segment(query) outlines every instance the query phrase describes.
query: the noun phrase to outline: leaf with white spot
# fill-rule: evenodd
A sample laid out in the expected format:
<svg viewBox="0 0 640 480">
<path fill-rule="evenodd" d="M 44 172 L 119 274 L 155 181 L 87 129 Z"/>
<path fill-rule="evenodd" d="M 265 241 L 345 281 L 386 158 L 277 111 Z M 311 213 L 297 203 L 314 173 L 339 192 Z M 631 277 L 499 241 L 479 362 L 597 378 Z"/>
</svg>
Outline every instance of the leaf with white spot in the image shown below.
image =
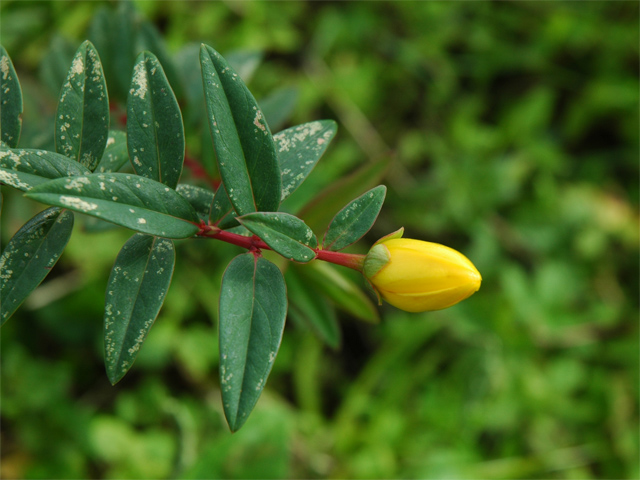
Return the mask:
<svg viewBox="0 0 640 480">
<path fill-rule="evenodd" d="M 4 47 L 0 45 L 0 140 L 6 145 L 13 148 L 17 146 L 20 136 L 22 125 L 23 102 L 21 86 L 10 57 Z"/>
<path fill-rule="evenodd" d="M 197 213 L 201 221 L 207 222 L 209 218 L 213 200 L 215 194 L 211 191 L 201 187 L 185 184 L 179 184 L 176 189 L 177 192 L 188 201 Z"/>
<path fill-rule="evenodd" d="M 125 132 L 116 130 L 110 130 L 103 156 L 95 170 L 96 173 L 105 173 L 116 172 L 126 164 L 129 159 L 127 147 L 127 137 Z"/>
<path fill-rule="evenodd" d="M 56 178 L 91 174 L 88 170 L 80 164 L 63 155 L 43 150 L 25 149 L 12 149 L 0 148 L 0 183 L 8 185 L 23 191 L 27 191 L 36 186 Z"/>
<path fill-rule="evenodd" d="M 157 58 L 151 52 L 142 52 L 136 60 L 133 71 L 127 104 L 127 137 L 129 156 L 134 169 L 137 174 L 160 182 L 172 188 L 176 187 L 182 171 L 185 151 L 184 127 L 180 108 L 162 67 Z"/>
<path fill-rule="evenodd" d="M 69 157 L 79 162 L 91 171 L 95 169 L 101 158 L 106 145 L 109 132 L 109 102 L 106 83 L 98 53 L 95 47 L 88 41 L 84 41 L 74 57 L 65 82 L 62 87 L 57 108 L 55 122 L 55 139 L 56 151 Z"/>
<path fill-rule="evenodd" d="M 281 188 L 280 169 L 272 135 L 261 111 L 253 96 L 242 80 L 221 55 L 209 46 L 202 45 L 200 57 L 209 124 L 221 177 L 230 201 L 239 216 L 256 211 L 277 211 L 281 198 Z"/>
<path fill-rule="evenodd" d="M 351 202 L 338 212 L 329 225 L 325 234 L 323 242 L 323 248 L 327 250 L 338 251 L 356 242 L 369 231 L 375 222 L 382 207 L 386 193 L 386 186 L 380 185 L 366 192 L 362 195 Z"/>
<path fill-rule="evenodd" d="M 121 173 L 107 173 L 59 179 L 35 187 L 26 194 L 27 197 L 47 204 L 59 206 L 102 219 L 146 234 L 169 238 L 188 238 L 198 233 L 200 221 L 195 210 L 183 197 L 174 190 L 156 181 L 142 177 Z"/>
<path fill-rule="evenodd" d="M 175 262 L 175 248 L 172 240 L 137 233 L 127 241 L 116 258 L 107 286 L 104 321 L 104 340 L 105 364 L 108 377 L 112 384 L 117 383 L 132 366 L 141 347 L 162 306 L 172 278 Z"/>
<path fill-rule="evenodd" d="M 307 177 L 325 151 L 337 131 L 337 124 L 332 120 L 323 120 L 302 124 L 285 130 L 274 135 L 274 139 L 281 169 L 282 185 L 282 195 L 281 200 L 283 201 L 293 193 Z"/>
<path fill-rule="evenodd" d="M 287 310 L 286 286 L 281 272 L 275 265 L 262 257 L 249 253 L 237 256 L 229 265 L 223 276 L 219 307 L 220 382 L 225 416 L 231 430 L 236 431 L 244 424 L 262 392 L 280 346 Z"/>
<path fill-rule="evenodd" d="M 311 229 L 300 219 L 290 214 L 278 212 L 256 212 L 237 218 L 240 224 L 264 241 L 271 249 L 290 260 L 305 263 L 313 260 L 316 256 L 314 249 L 317 248 L 317 239 Z"/>
<path fill-rule="evenodd" d="M 26 298 L 45 278 L 57 261 L 67 244 L 72 232 L 74 220 L 74 213 L 56 208 L 50 208 L 38 214 L 22 226 L 9 242 L 0 256 L 0 324 L 4 323 L 16 310 Z"/>
</svg>

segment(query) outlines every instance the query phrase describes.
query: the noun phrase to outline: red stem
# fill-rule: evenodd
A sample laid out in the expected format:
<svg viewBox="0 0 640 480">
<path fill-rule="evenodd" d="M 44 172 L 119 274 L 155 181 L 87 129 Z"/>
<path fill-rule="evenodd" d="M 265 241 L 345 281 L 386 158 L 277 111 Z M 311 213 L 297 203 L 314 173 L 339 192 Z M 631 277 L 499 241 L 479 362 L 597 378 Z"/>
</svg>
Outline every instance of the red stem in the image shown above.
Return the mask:
<svg viewBox="0 0 640 480">
<path fill-rule="evenodd" d="M 272 250 L 269 246 L 256 236 L 249 237 L 222 230 L 210 225 L 202 224 L 198 235 L 219 240 L 245 248 L 251 251 L 262 250 Z M 315 259 L 329 262 L 335 264 L 344 266 L 362 272 L 364 261 L 366 255 L 335 252 L 316 248 L 314 251 L 316 255 Z"/>
</svg>

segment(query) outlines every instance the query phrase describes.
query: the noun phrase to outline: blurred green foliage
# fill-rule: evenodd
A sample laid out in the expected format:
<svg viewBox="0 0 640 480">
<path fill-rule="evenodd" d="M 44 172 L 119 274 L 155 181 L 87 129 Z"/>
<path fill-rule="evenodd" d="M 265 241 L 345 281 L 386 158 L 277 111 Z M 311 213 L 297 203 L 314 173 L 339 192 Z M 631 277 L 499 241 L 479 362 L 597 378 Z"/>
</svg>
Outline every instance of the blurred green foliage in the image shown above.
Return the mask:
<svg viewBox="0 0 640 480">
<path fill-rule="evenodd" d="M 383 171 L 389 191 L 383 213 L 360 249 L 403 225 L 409 237 L 445 243 L 467 254 L 484 276 L 482 290 L 462 304 L 440 312 L 410 315 L 383 305 L 380 325 L 361 323 L 339 312 L 343 345 L 333 352 L 293 322 L 288 328 L 266 391 L 244 429 L 231 436 L 223 420 L 217 376 L 217 301 L 223 265 L 239 250 L 214 241 L 181 241 L 175 277 L 164 307 L 132 371 L 113 388 L 104 373 L 101 342 L 103 299 L 110 266 L 130 232 L 119 229 L 93 235 L 78 229 L 53 273 L 2 330 L 2 478 L 639 478 L 638 457 L 638 131 L 638 4 L 633 2 L 138 2 L 134 6 L 160 29 L 172 55 L 190 42 L 207 42 L 223 53 L 239 48 L 263 51 L 264 58 L 249 85 L 259 99 L 281 86 L 299 89 L 290 125 L 323 118 L 334 118 L 340 124 L 339 136 L 300 192 L 290 198 L 293 210 L 358 168 L 362 184 L 371 169 Z M 86 35 L 93 16 L 106 2 L 1 2 L 1 41 L 14 61 L 25 93 L 24 138 L 31 145 L 51 143 L 59 73 L 51 57 L 69 58 Z M 41 207 L 4 187 L 2 244 Z M 200 72 L 179 71 L 186 80 Z"/>
</svg>

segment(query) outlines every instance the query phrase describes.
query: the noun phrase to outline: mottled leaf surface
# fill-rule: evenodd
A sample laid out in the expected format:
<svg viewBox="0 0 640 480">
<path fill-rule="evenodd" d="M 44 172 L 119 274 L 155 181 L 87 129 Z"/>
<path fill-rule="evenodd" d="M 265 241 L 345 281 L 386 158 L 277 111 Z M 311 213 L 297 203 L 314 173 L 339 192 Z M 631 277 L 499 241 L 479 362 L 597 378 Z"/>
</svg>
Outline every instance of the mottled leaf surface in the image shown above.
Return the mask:
<svg viewBox="0 0 640 480">
<path fill-rule="evenodd" d="M 263 115 L 254 98 L 242 80 L 221 55 L 209 46 L 202 45 L 200 58 L 210 130 L 217 157 L 218 167 L 230 201 L 239 216 L 256 211 L 277 211 L 281 197 L 281 186 L 280 171 L 273 138 Z"/>
<path fill-rule="evenodd" d="M 107 287 L 104 322 L 104 343 L 106 371 L 111 384 L 117 383 L 131 367 L 144 341 L 160 310 L 170 285 L 175 263 L 175 250 L 173 241 L 144 234 L 136 234 L 124 245 L 117 257 L 111 272 Z"/>
<path fill-rule="evenodd" d="M 209 218 L 213 200 L 214 198 L 214 193 L 210 190 L 201 187 L 185 184 L 181 184 L 177 186 L 176 191 L 187 200 L 197 213 L 200 220 L 207 222 Z"/>
<path fill-rule="evenodd" d="M 0 45 L 0 141 L 4 142 L 9 148 L 15 148 L 18 144 L 22 126 L 23 100 L 21 87 L 11 59 L 4 47 Z"/>
<path fill-rule="evenodd" d="M 230 264 L 223 275 L 219 308 L 220 378 L 224 411 L 230 429 L 235 432 L 244 424 L 263 390 L 279 348 L 285 323 L 287 309 L 286 286 L 281 272 L 275 265 L 264 258 L 248 253 L 237 256 Z"/>
<path fill-rule="evenodd" d="M 0 321 L 2 325 L 16 310 L 27 297 L 45 278 L 57 261 L 67 244 L 72 232 L 74 220 L 74 213 L 56 208 L 50 208 L 38 214 L 21 227 L 9 242 L 0 257 Z"/>
<path fill-rule="evenodd" d="M 180 195 L 170 188 L 156 181 L 139 176 L 120 173 L 105 173 L 54 180 L 34 188 L 25 196 L 47 204 L 56 205 L 90 215 L 140 232 L 167 238 L 187 238 L 197 233 L 199 220 L 194 208 Z"/>
<path fill-rule="evenodd" d="M 281 200 L 284 200 L 296 190 L 313 169 L 333 138 L 337 130 L 337 124 L 331 120 L 322 120 L 308 123 L 289 128 L 275 135 L 274 139 L 281 169 L 282 185 L 282 193 Z"/>
<path fill-rule="evenodd" d="M 129 154 L 135 173 L 160 182 L 172 188 L 176 187 L 181 174 L 184 160 L 185 146 L 184 130 L 182 116 L 176 98 L 157 58 L 151 52 L 142 52 L 138 57 L 135 64 L 127 104 L 127 138 Z"/>
<path fill-rule="evenodd" d="M 317 246 L 317 239 L 311 229 L 300 219 L 290 214 L 278 212 L 257 212 L 236 218 L 240 224 L 259 237 L 272 249 L 287 259 L 304 263 L 314 259 L 316 255 L 314 250 Z"/>
<path fill-rule="evenodd" d="M 65 82 L 60 93 L 55 122 L 55 139 L 56 151 L 69 157 L 79 162 L 91 171 L 95 169 L 101 158 L 105 148 L 109 131 L 109 102 L 106 84 L 100 60 L 97 51 L 89 41 L 85 41 L 79 48 L 74 57 Z"/>
<path fill-rule="evenodd" d="M 26 192 L 36 186 L 56 178 L 90 174 L 90 171 L 78 163 L 63 155 L 48 151 L 31 149 L 12 149 L 0 148 L 0 182 Z"/>
<path fill-rule="evenodd" d="M 116 172 L 126 164 L 129 160 L 127 142 L 127 137 L 125 131 L 111 130 L 109 134 L 103 155 L 98 165 L 95 170 L 96 173 L 107 173 Z"/>
<path fill-rule="evenodd" d="M 386 193 L 386 187 L 381 185 L 370 190 L 354 200 L 347 205 L 337 214 L 329 225 L 324 237 L 323 246 L 326 250 L 336 251 L 340 250 L 350 245 L 358 240 L 368 232 L 375 222 L 383 204 Z"/>
</svg>

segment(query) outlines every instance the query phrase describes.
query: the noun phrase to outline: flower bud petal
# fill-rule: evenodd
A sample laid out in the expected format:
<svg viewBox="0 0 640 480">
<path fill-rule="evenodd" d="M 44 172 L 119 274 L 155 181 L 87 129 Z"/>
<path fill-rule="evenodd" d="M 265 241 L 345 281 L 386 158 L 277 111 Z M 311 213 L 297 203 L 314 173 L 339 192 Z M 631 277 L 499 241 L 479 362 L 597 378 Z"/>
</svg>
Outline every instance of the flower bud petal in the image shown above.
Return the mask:
<svg viewBox="0 0 640 480">
<path fill-rule="evenodd" d="M 388 261 L 378 269 L 366 268 L 367 260 L 365 260 L 365 274 L 384 300 L 400 309 L 411 312 L 417 312 L 447 308 L 470 296 L 480 288 L 481 276 L 473 264 L 461 253 L 443 245 L 412 239 L 395 238 L 381 242 L 373 248 L 387 247 Z M 378 261 L 376 267 L 380 266 Z"/>
</svg>

